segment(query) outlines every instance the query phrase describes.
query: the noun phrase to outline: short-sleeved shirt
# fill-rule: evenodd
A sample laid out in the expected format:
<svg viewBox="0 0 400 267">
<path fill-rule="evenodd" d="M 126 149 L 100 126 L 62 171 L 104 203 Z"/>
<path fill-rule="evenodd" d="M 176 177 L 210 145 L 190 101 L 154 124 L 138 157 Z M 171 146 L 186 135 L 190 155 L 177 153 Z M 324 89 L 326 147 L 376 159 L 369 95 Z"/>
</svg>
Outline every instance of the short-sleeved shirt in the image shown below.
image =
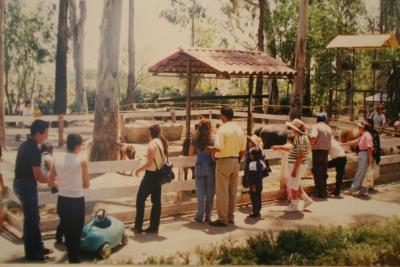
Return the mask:
<svg viewBox="0 0 400 267">
<path fill-rule="evenodd" d="M 312 147 L 313 150 L 329 150 L 331 146 L 332 130 L 328 125 L 322 122 L 320 122 L 313 126 L 311 133 L 311 138 L 316 138 L 316 142 Z"/>
<path fill-rule="evenodd" d="M 310 144 L 309 139 L 307 135 L 299 135 L 294 138 L 292 149 L 290 151 L 288 157 L 288 163 L 295 163 L 297 159 L 298 154 L 300 153 L 304 153 L 304 155 L 303 159 L 301 163 L 304 164 L 308 164 L 309 160 L 310 148 Z"/>
<path fill-rule="evenodd" d="M 373 148 L 373 140 L 372 135 L 368 132 L 364 132 L 362 136 L 358 139 L 358 144 L 360 151 L 365 151 L 369 149 L 367 148 Z"/>
<path fill-rule="evenodd" d="M 36 184 L 36 180 L 33 174 L 33 167 L 41 167 L 41 154 L 37 143 L 30 137 L 28 140 L 21 144 L 18 150 L 16 159 L 15 172 L 15 179 L 21 181 L 28 183 L 32 183 Z"/>
<path fill-rule="evenodd" d="M 346 155 L 344 149 L 340 144 L 338 141 L 336 141 L 332 136 L 332 141 L 330 151 L 329 149 L 329 153 L 332 159 L 340 158 L 341 157 L 345 157 Z"/>
<path fill-rule="evenodd" d="M 244 134 L 241 128 L 235 123 L 231 121 L 228 121 L 219 128 L 215 137 L 215 146 L 221 150 L 215 154 L 215 158 L 220 158 L 239 157 L 240 152 L 246 150 L 246 139 Z"/>
<path fill-rule="evenodd" d="M 384 127 L 384 125 L 386 121 L 385 115 L 383 113 L 381 114 L 377 114 L 379 113 L 375 112 L 373 113 L 372 113 L 370 117 L 373 121 L 375 127 Z"/>
</svg>

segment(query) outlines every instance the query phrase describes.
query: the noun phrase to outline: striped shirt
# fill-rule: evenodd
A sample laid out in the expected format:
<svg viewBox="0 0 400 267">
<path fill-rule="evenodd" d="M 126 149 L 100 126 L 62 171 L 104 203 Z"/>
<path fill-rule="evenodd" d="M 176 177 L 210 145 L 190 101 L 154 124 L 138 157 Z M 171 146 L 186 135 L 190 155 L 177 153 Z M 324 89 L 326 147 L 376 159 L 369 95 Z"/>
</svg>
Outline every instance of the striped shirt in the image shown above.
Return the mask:
<svg viewBox="0 0 400 267">
<path fill-rule="evenodd" d="M 304 155 L 303 159 L 301 163 L 304 164 L 308 164 L 309 162 L 310 148 L 310 144 L 309 139 L 307 135 L 299 135 L 294 138 L 294 140 L 292 148 L 289 153 L 288 158 L 288 163 L 295 163 L 297 159 L 298 154 L 300 153 L 304 153 Z"/>
</svg>

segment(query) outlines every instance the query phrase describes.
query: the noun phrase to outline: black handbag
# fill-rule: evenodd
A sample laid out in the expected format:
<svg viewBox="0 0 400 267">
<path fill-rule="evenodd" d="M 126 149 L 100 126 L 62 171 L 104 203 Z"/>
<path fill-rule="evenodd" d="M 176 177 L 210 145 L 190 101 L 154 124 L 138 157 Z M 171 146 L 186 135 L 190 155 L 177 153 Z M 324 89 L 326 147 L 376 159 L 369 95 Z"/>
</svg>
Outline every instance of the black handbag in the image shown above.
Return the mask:
<svg viewBox="0 0 400 267">
<path fill-rule="evenodd" d="M 164 164 L 159 170 L 155 159 L 153 159 L 156 166 L 156 168 L 159 173 L 160 177 L 160 181 L 161 185 L 168 183 L 175 179 L 175 175 L 172 169 L 173 167 L 173 166 L 169 161 L 167 155 L 167 160 L 166 162 L 162 151 L 158 144 L 156 144 L 161 155 L 163 159 Z"/>
</svg>

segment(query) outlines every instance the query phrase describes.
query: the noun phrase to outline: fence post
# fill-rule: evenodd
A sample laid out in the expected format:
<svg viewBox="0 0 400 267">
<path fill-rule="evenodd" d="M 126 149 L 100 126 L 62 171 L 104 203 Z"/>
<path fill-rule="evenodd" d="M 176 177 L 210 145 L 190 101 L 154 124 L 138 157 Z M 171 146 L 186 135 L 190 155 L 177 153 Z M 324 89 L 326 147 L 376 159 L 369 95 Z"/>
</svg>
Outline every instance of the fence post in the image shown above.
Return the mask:
<svg viewBox="0 0 400 267">
<path fill-rule="evenodd" d="M 58 145 L 60 146 L 64 145 L 64 140 L 63 136 L 64 132 L 64 121 L 62 113 L 61 115 L 58 115 Z"/>
<path fill-rule="evenodd" d="M 171 114 L 171 119 L 172 123 L 176 123 L 176 111 L 173 109 L 170 110 Z"/>
<path fill-rule="evenodd" d="M 209 117 L 210 123 L 212 120 L 212 116 L 213 114 L 211 109 L 209 109 Z"/>
</svg>

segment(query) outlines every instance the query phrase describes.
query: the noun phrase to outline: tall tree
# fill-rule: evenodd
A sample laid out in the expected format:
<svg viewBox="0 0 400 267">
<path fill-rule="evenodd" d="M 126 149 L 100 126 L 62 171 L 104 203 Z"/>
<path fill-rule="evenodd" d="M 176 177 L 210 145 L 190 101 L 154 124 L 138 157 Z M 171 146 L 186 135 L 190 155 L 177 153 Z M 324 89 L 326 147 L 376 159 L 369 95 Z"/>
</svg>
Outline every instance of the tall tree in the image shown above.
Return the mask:
<svg viewBox="0 0 400 267">
<path fill-rule="evenodd" d="M 0 143 L 1 147 L 5 148 L 5 130 L 4 109 L 4 85 L 3 81 L 4 63 L 3 43 L 4 39 L 4 18 L 5 4 L 5 0 L 0 0 L 0 75 L 0 128 Z"/>
<path fill-rule="evenodd" d="M 118 82 L 119 64 L 119 53 L 122 6 L 122 0 L 105 0 L 103 6 L 103 13 L 100 31 L 100 40 L 99 57 L 97 71 L 97 81 L 95 101 L 95 117 L 93 139 L 93 145 L 90 158 L 91 161 L 112 160 L 117 160 L 117 152 L 116 148 L 118 139 L 119 123 L 119 86 Z"/>
<path fill-rule="evenodd" d="M 260 0 L 258 1 L 259 9 L 259 21 L 257 39 L 257 47 L 258 51 L 263 52 L 264 52 L 264 34 L 265 28 L 266 6 L 266 0 Z M 263 79 L 262 75 L 258 75 L 257 74 L 255 95 L 261 96 L 262 95 L 263 87 Z M 263 109 L 262 104 L 263 100 L 260 98 L 255 100 L 255 111 L 258 112 L 262 112 Z"/>
<path fill-rule="evenodd" d="M 265 28 L 266 44 L 266 49 L 267 53 L 271 55 L 272 57 L 276 58 L 277 52 L 276 44 L 274 32 L 274 27 L 271 8 L 269 0 L 266 0 L 265 7 Z M 269 92 L 269 104 L 273 105 L 272 111 L 279 114 L 280 110 L 279 89 L 277 79 L 273 78 L 268 80 Z"/>
<path fill-rule="evenodd" d="M 175 25 L 179 25 L 181 27 L 185 29 L 190 29 L 190 46 L 198 45 L 198 41 L 199 37 L 196 36 L 196 27 L 199 22 L 204 22 L 206 17 L 206 9 L 195 0 L 170 0 L 171 6 L 167 9 L 161 11 L 160 16 L 164 18 L 169 22 Z"/>
<path fill-rule="evenodd" d="M 5 22 L 4 35 L 4 76 L 5 80 L 4 87 L 5 93 L 7 97 L 8 109 L 9 114 L 13 113 L 15 101 L 21 98 L 30 98 L 37 85 L 38 82 L 36 77 L 40 77 L 42 65 L 53 62 L 55 55 L 55 40 L 56 32 L 53 20 L 57 5 L 41 3 L 28 14 L 23 11 L 25 7 L 24 3 L 20 0 L 6 1 L 4 18 Z"/>
<path fill-rule="evenodd" d="M 129 13 L 128 46 L 128 75 L 127 96 L 127 104 L 130 105 L 130 104 L 134 103 L 135 78 L 135 56 L 134 35 L 134 0 L 130 0 L 129 3 Z"/>
<path fill-rule="evenodd" d="M 295 54 L 295 67 L 297 74 L 294 80 L 294 90 L 291 101 L 290 114 L 289 114 L 291 119 L 296 118 L 301 118 L 302 112 L 303 93 L 304 91 L 305 82 L 306 48 L 307 14 L 308 0 L 299 0 L 299 17 L 297 35 Z"/>
<path fill-rule="evenodd" d="M 55 95 L 54 114 L 65 114 L 67 105 L 67 62 L 68 40 L 68 29 L 67 25 L 68 13 L 68 0 L 60 0 L 59 3 L 58 29 L 57 40 L 56 63 L 55 88 Z"/>
<path fill-rule="evenodd" d="M 86 0 L 79 0 L 79 6 L 80 12 L 79 21 L 77 18 L 77 12 L 76 7 L 75 0 L 69 0 L 70 20 L 70 26 L 73 39 L 73 53 L 75 76 L 75 102 L 77 109 L 79 113 L 88 113 L 88 106 L 85 86 L 84 79 L 84 49 L 85 33 L 84 29 L 86 20 Z"/>
</svg>

